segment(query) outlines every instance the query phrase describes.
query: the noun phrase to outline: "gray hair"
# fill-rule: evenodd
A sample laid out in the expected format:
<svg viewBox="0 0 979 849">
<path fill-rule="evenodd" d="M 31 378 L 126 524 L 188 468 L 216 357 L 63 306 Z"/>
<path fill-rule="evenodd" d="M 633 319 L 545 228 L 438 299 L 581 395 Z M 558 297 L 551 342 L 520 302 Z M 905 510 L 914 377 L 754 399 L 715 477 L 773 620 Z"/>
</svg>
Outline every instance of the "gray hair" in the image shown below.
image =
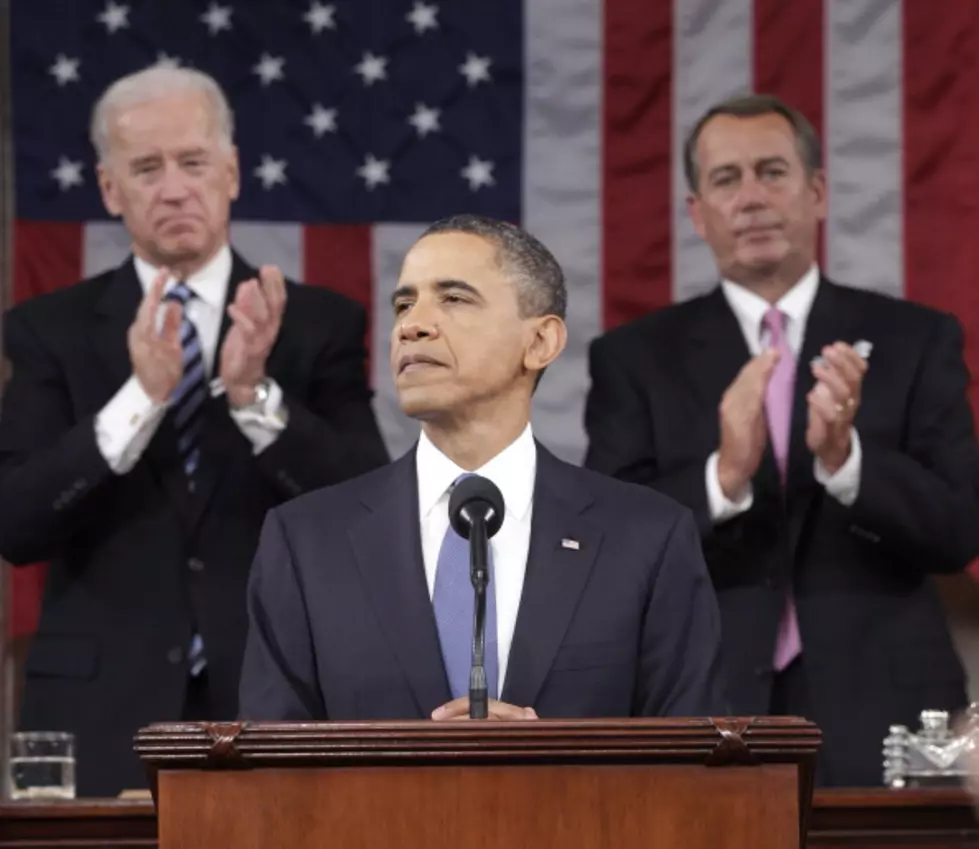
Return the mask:
<svg viewBox="0 0 979 849">
<path fill-rule="evenodd" d="M 699 168 L 696 157 L 696 148 L 701 132 L 708 121 L 719 115 L 725 115 L 742 118 L 776 114 L 786 119 L 794 131 L 798 152 L 809 177 L 822 166 L 822 147 L 819 137 L 811 123 L 802 113 L 786 104 L 775 96 L 764 94 L 751 94 L 731 98 L 713 106 L 702 115 L 688 135 L 684 143 L 683 158 L 685 177 L 690 191 L 696 193 L 699 185 Z"/>
<path fill-rule="evenodd" d="M 200 93 L 206 96 L 212 108 L 222 143 L 230 148 L 233 142 L 234 126 L 233 114 L 223 91 L 214 78 L 198 70 L 158 64 L 123 77 L 117 80 L 106 89 L 94 106 L 90 126 L 90 138 L 101 162 L 105 161 L 109 152 L 109 133 L 111 122 L 116 112 L 142 103 L 180 93 Z"/>
<path fill-rule="evenodd" d="M 456 232 L 478 236 L 488 241 L 497 248 L 497 259 L 504 273 L 516 284 L 521 317 L 540 317 L 552 314 L 564 319 L 567 306 L 567 294 L 563 272 L 555 257 L 540 241 L 523 229 L 507 222 L 471 214 L 460 214 L 439 220 L 428 227 L 420 238 L 435 234 Z"/>
</svg>

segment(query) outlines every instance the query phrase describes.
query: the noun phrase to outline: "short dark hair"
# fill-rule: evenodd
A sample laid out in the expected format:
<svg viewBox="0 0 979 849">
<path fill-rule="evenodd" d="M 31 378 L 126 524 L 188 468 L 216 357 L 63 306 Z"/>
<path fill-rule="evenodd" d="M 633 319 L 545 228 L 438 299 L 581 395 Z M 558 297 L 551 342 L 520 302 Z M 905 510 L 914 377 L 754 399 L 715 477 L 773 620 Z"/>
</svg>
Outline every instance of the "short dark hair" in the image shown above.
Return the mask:
<svg viewBox="0 0 979 849">
<path fill-rule="evenodd" d="M 437 221 L 429 226 L 419 238 L 441 233 L 462 233 L 481 237 L 497 247 L 497 259 L 504 273 L 513 278 L 517 290 L 520 315 L 525 318 L 555 315 L 564 320 L 567 306 L 567 294 L 563 272 L 555 257 L 539 240 L 523 229 L 508 222 L 472 214 L 458 214 Z"/>
<path fill-rule="evenodd" d="M 751 94 L 733 97 L 714 105 L 701 116 L 688 135 L 684 143 L 683 158 L 685 176 L 690 191 L 697 193 L 699 182 L 699 170 L 696 158 L 696 148 L 701 132 L 708 121 L 720 114 L 743 118 L 772 114 L 778 114 L 787 120 L 794 130 L 798 151 L 809 176 L 822 167 L 822 147 L 819 137 L 811 123 L 802 113 L 786 104 L 775 96 L 766 94 Z"/>
</svg>

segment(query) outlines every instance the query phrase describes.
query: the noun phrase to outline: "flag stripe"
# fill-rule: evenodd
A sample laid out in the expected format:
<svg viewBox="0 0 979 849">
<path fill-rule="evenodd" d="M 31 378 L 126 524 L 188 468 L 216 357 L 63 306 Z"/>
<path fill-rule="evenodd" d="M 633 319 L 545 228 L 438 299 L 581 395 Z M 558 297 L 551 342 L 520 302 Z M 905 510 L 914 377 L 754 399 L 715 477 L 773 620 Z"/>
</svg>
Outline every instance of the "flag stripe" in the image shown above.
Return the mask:
<svg viewBox="0 0 979 849">
<path fill-rule="evenodd" d="M 524 0 L 524 47 L 525 87 L 522 192 L 523 226 L 549 247 L 563 267 L 568 293 L 567 317 L 568 343 L 563 355 L 549 367 L 535 394 L 533 408 L 534 433 L 545 439 L 548 448 L 569 462 L 579 462 L 585 454 L 584 405 L 587 382 L 587 346 L 601 328 L 602 287 L 600 262 L 602 239 L 601 175 L 602 5 L 591 0 Z"/>
<path fill-rule="evenodd" d="M 83 250 L 81 225 L 74 223 L 18 220 L 14 226 L 14 240 L 13 299 L 15 303 L 37 295 L 58 290 L 77 280 Z"/>
<path fill-rule="evenodd" d="M 611 328 L 648 310 L 669 304 L 672 299 L 672 211 L 671 207 L 672 131 L 673 10 L 670 3 L 644 0 L 605 0 L 604 53 L 604 80 L 603 245 L 602 249 L 603 325 Z"/>
<path fill-rule="evenodd" d="M 674 258 L 671 300 L 684 300 L 715 286 L 718 275 L 715 261 L 708 247 L 696 233 L 686 210 L 687 185 L 683 167 L 683 146 L 685 138 L 704 112 L 720 100 L 751 90 L 753 74 L 753 13 L 752 0 L 709 0 L 696 4 L 674 0 L 675 30 L 675 58 L 673 64 L 674 102 L 672 136 L 672 247 Z"/>
<path fill-rule="evenodd" d="M 902 14 L 900 2 L 882 3 L 877 0 L 851 0 L 827 5 L 826 46 L 826 104 L 824 137 L 830 213 L 826 225 L 826 268 L 830 278 L 900 297 L 903 293 L 903 257 L 899 247 L 903 235 L 902 100 Z"/>
<path fill-rule="evenodd" d="M 976 94 L 979 90 L 979 3 L 963 0 L 941 4 L 940 14 L 928 0 L 904 0 L 904 138 L 905 222 L 904 233 L 905 289 L 907 297 L 957 314 L 966 333 L 967 362 L 973 375 L 979 375 L 979 287 L 975 284 L 979 262 L 979 127 Z M 972 386 L 973 408 L 979 412 L 979 397 L 974 379 Z"/>
</svg>

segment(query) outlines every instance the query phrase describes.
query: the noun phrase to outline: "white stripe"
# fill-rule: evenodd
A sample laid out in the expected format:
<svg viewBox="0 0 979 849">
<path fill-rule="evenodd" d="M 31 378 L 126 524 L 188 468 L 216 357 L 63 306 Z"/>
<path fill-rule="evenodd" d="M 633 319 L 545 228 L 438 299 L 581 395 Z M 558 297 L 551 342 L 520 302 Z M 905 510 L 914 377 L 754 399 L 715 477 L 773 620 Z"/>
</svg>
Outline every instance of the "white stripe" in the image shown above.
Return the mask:
<svg viewBox="0 0 979 849">
<path fill-rule="evenodd" d="M 286 277 L 298 281 L 303 280 L 303 229 L 301 225 L 290 223 L 232 222 L 230 230 L 231 245 L 248 262 L 257 267 L 263 264 L 273 264 L 278 266 Z M 131 240 L 123 225 L 118 222 L 95 221 L 86 223 L 83 229 L 83 276 L 87 277 L 109 269 L 122 263 L 131 251 Z"/>
<path fill-rule="evenodd" d="M 426 226 L 415 224 L 385 224 L 372 227 L 372 343 L 371 362 L 375 412 L 384 440 L 393 459 L 399 457 L 412 447 L 419 433 L 419 424 L 402 413 L 389 367 L 390 342 L 393 320 L 391 297 L 397 285 L 404 256 Z"/>
<path fill-rule="evenodd" d="M 582 418 L 587 387 L 587 353 L 589 341 L 601 331 L 601 222 L 602 42 L 603 23 L 602 4 L 593 0 L 527 0 L 525 7 L 525 94 L 523 224 L 553 252 L 564 269 L 568 291 L 568 348 L 548 370 L 535 394 L 533 416 L 535 435 L 554 452 L 570 462 L 581 462 L 587 444 Z"/>
<path fill-rule="evenodd" d="M 902 3 L 898 0 L 852 0 L 826 3 L 826 105 L 825 128 L 829 213 L 826 229 L 827 273 L 838 281 L 899 296 L 903 295 L 903 188 Z"/>
<path fill-rule="evenodd" d="M 716 264 L 708 247 L 695 232 L 686 210 L 687 187 L 683 167 L 683 144 L 686 135 L 704 112 L 718 101 L 751 91 L 753 83 L 753 0 L 674 0 L 673 139 L 673 300 L 681 301 L 712 288 L 718 280 Z"/>
</svg>

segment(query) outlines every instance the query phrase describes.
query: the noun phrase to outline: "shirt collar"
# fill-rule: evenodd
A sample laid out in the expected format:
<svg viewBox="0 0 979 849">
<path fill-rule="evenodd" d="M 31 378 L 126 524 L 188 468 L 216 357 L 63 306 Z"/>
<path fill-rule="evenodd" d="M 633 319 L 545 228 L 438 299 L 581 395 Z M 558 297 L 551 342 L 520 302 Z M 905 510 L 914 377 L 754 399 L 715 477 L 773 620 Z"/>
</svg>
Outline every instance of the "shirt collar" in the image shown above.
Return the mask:
<svg viewBox="0 0 979 849">
<path fill-rule="evenodd" d="M 201 300 L 220 311 L 224 310 L 225 301 L 232 268 L 232 257 L 230 246 L 226 243 L 208 263 L 190 276 L 185 282 Z M 144 293 L 148 291 L 158 272 L 157 268 L 139 256 L 135 256 L 134 260 L 136 272 Z M 176 279 L 172 276 L 165 285 L 165 292 L 170 290 L 176 283 Z"/>
<path fill-rule="evenodd" d="M 790 323 L 804 328 L 819 285 L 819 269 L 814 263 L 798 282 L 776 302 L 775 306 L 788 317 Z M 721 286 L 728 303 L 741 324 L 751 327 L 755 338 L 759 338 L 763 319 L 765 314 L 771 305 L 765 299 L 743 286 L 728 280 L 722 280 Z"/>
<path fill-rule="evenodd" d="M 537 453 L 531 426 L 529 422 L 518 438 L 482 467 L 473 473 L 488 478 L 500 489 L 504 499 L 506 513 L 518 520 L 523 519 L 531 505 L 535 479 Z M 422 430 L 416 454 L 419 500 L 419 508 L 422 516 L 428 516 L 458 477 L 467 473 L 440 451 Z"/>
</svg>

